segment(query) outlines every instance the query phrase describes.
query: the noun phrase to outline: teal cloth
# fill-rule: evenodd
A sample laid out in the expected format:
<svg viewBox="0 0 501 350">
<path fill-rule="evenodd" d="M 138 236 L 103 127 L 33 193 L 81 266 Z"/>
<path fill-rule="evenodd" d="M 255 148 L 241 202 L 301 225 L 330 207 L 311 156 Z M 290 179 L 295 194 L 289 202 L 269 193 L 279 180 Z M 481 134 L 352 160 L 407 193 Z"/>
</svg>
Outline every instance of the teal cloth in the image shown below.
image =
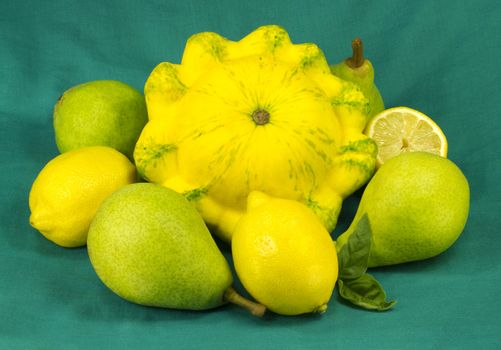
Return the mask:
<svg viewBox="0 0 501 350">
<path fill-rule="evenodd" d="M 79 1 L 73 0 L 33 1 L 1 0 L 0 5 L 0 163 L 1 190 L 0 233 L 0 349 L 424 349 L 501 349 L 501 309 L 498 304 L 501 293 L 501 169 L 500 112 L 501 2 L 482 0 L 452 4 L 446 1 L 297 1 L 256 0 L 252 2 L 227 0 L 203 1 Z M 359 35 L 365 43 L 365 52 L 376 68 L 376 80 L 387 106 L 407 105 L 427 113 L 442 127 L 449 140 L 449 157 L 463 170 L 471 185 L 471 212 L 465 231 L 453 247 L 440 256 L 426 261 L 372 270 L 391 298 L 399 300 L 393 311 L 382 313 L 360 310 L 342 302 L 334 294 L 326 314 L 319 316 L 284 317 L 272 314 L 260 320 L 231 305 L 207 312 L 178 311 L 143 307 L 126 302 L 109 291 L 98 279 L 91 266 L 85 249 L 64 249 L 48 241 L 29 225 L 28 195 L 32 182 L 46 162 L 57 155 L 52 126 L 52 109 L 59 95 L 73 85 L 96 79 L 119 79 L 141 90 L 150 71 L 161 61 L 179 62 L 187 39 L 191 34 L 203 31 L 215 31 L 235 41 L 262 24 L 280 24 L 286 28 L 294 42 L 314 42 L 322 48 L 330 62 L 336 62 L 350 55 L 350 40 Z M 335 236 L 345 229 L 353 216 L 361 195 L 360 191 L 345 201 Z M 222 251 L 230 258 L 228 245 L 221 243 Z"/>
</svg>

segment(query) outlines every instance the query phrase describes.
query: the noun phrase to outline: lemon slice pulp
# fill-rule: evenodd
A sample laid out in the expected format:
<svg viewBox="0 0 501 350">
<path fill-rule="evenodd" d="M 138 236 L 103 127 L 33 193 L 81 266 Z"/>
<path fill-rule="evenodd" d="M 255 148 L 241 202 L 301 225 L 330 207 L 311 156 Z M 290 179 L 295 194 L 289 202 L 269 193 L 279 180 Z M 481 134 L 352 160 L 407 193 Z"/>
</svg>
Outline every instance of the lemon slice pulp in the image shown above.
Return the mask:
<svg viewBox="0 0 501 350">
<path fill-rule="evenodd" d="M 377 165 L 380 166 L 386 161 L 404 152 L 422 151 L 439 155 L 443 157 L 447 157 L 448 144 L 445 136 L 441 129 L 431 118 L 416 110 L 406 107 L 397 107 L 383 110 L 371 120 L 366 129 L 366 134 L 374 140 L 378 147 Z"/>
</svg>

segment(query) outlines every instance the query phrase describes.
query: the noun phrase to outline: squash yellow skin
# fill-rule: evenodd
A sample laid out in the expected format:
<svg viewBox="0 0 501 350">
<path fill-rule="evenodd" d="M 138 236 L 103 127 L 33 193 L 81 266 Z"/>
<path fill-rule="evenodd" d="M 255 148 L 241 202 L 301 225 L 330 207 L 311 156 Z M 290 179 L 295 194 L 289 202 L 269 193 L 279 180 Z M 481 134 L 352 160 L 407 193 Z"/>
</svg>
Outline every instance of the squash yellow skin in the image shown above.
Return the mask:
<svg viewBox="0 0 501 350">
<path fill-rule="evenodd" d="M 137 143 L 134 156 L 138 171 L 146 179 L 185 194 L 196 206 L 205 220 L 221 238 L 229 241 L 237 223 L 246 210 L 247 197 L 251 191 L 260 191 L 276 197 L 298 200 L 308 205 L 321 219 L 328 230 L 332 230 L 336 224 L 343 199 L 367 182 L 374 172 L 377 149 L 376 144 L 362 133 L 367 121 L 370 107 L 364 95 L 355 85 L 332 75 L 322 51 L 315 44 L 292 44 L 286 31 L 281 27 L 273 25 L 260 27 L 239 41 L 234 42 L 210 32 L 195 34 L 187 42 L 180 65 L 162 62 L 153 71 L 146 82 L 145 91 L 149 120 Z M 268 112 L 268 120 L 256 122 L 255 112 L 259 110 Z"/>
</svg>

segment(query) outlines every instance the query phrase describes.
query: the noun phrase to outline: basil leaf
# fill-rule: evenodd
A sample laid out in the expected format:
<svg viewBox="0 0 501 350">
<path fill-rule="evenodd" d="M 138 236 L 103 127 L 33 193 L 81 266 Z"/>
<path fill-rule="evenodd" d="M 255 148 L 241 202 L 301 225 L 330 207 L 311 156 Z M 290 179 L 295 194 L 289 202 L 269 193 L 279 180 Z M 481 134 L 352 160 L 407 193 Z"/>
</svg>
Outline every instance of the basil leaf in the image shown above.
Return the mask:
<svg viewBox="0 0 501 350">
<path fill-rule="evenodd" d="M 366 273 L 358 278 L 344 281 L 339 279 L 338 286 L 340 296 L 345 299 L 356 305 L 369 310 L 385 311 L 391 308 L 397 301 L 386 301 L 386 294 L 384 290 L 377 280 L 371 275 Z"/>
<path fill-rule="evenodd" d="M 353 304 L 369 310 L 373 310 L 384 311 L 389 309 L 397 302 L 393 301 L 386 301 L 386 294 L 383 288 L 375 278 L 366 272 L 372 244 L 372 234 L 368 215 L 365 213 L 358 222 L 355 229 L 348 238 L 344 246 L 342 246 L 338 254 L 339 271 L 338 286 L 339 295 Z"/>
<path fill-rule="evenodd" d="M 369 222 L 368 215 L 365 213 L 359 221 L 355 230 L 349 237 L 345 245 L 341 249 L 338 254 L 339 272 L 339 278 L 343 280 L 355 279 L 363 275 L 367 270 L 370 251 L 372 242 L 371 241 L 371 230 Z"/>
</svg>

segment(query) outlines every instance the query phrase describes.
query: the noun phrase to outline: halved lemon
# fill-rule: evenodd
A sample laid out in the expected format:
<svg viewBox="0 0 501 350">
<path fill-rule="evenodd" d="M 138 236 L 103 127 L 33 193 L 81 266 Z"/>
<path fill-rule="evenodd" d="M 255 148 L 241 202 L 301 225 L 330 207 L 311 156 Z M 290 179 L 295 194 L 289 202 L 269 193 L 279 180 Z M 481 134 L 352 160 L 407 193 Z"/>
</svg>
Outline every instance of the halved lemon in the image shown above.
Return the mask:
<svg viewBox="0 0 501 350">
<path fill-rule="evenodd" d="M 376 143 L 378 147 L 377 164 L 379 166 L 389 159 L 398 155 L 404 152 L 423 151 L 439 155 L 443 157 L 447 157 L 448 144 L 445 136 L 443 132 L 440 128 L 432 119 L 421 112 L 407 107 L 394 107 L 381 112 L 374 117 L 367 126 L 365 131 L 366 135 L 373 139 Z"/>
</svg>

